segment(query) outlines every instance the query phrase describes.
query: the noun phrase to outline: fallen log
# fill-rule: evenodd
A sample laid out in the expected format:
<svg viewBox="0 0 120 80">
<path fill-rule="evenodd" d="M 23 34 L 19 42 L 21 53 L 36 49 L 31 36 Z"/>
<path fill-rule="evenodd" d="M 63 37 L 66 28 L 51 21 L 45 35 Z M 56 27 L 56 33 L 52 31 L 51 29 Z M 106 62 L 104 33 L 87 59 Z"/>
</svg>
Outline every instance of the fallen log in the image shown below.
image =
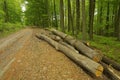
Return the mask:
<svg viewBox="0 0 120 80">
<path fill-rule="evenodd" d="M 77 53 L 79 53 L 79 51 L 78 51 L 73 47 L 67 43 L 66 43 L 62 41 L 59 42 L 59 43 L 67 47 Z"/>
<path fill-rule="evenodd" d="M 61 37 L 58 36 L 53 34 L 47 34 L 49 35 L 45 35 L 56 41 L 65 46 L 69 48 L 77 53 L 79 53 L 79 51 L 78 51 L 72 46 L 67 43 L 64 42 L 62 38 L 61 40 Z"/>
<path fill-rule="evenodd" d="M 111 66 L 109 66 L 102 62 L 100 62 L 104 68 L 104 69 L 103 73 L 108 75 L 112 80 L 120 80 L 120 76 L 118 75 L 117 74 Z"/>
<path fill-rule="evenodd" d="M 115 69 L 120 71 L 120 64 L 114 61 L 109 58 L 108 59 L 105 55 L 102 60 L 104 62 L 109 65 L 110 65 L 115 68 Z"/>
<path fill-rule="evenodd" d="M 46 36 L 42 34 L 41 35 L 37 35 L 37 38 L 38 36 L 41 40 L 42 39 L 46 41 L 58 50 L 62 52 L 71 59 L 77 63 L 82 67 L 83 67 L 88 70 L 88 71 L 92 73 L 96 76 L 98 77 L 99 75 L 100 77 L 103 71 L 103 69 L 102 65 L 92 60 L 87 57 L 75 52 L 67 47 L 57 42 Z"/>
<path fill-rule="evenodd" d="M 102 54 L 98 53 L 92 49 L 87 46 L 83 43 L 78 40 L 77 40 L 71 36 L 68 35 L 64 33 L 54 29 L 50 30 L 55 34 L 61 37 L 62 39 L 63 37 L 63 41 L 64 40 L 69 43 L 69 44 L 73 46 L 79 51 L 88 57 L 92 59 L 97 62 L 101 61 L 102 59 L 103 54 L 102 56 Z"/>
</svg>

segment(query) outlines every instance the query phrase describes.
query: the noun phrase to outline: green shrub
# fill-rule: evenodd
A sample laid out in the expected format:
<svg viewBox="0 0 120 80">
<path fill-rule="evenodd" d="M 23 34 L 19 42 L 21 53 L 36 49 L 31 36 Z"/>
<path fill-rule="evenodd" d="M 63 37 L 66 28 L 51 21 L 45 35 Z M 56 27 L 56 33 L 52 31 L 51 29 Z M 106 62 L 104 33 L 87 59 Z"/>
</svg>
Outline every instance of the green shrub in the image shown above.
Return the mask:
<svg viewBox="0 0 120 80">
<path fill-rule="evenodd" d="M 0 37 L 3 37 L 9 34 L 17 31 L 23 28 L 23 27 L 24 26 L 19 23 L 14 24 L 12 23 L 0 23 Z"/>
</svg>

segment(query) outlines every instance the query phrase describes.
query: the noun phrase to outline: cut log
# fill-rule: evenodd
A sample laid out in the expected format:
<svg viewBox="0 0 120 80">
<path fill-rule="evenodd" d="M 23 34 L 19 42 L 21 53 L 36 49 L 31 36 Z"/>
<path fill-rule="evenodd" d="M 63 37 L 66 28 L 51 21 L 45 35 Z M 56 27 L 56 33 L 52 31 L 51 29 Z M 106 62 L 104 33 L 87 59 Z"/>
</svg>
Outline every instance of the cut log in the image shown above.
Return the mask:
<svg viewBox="0 0 120 80">
<path fill-rule="evenodd" d="M 79 53 L 79 51 L 78 51 L 72 46 L 67 43 L 64 42 L 63 39 L 60 39 L 62 38 L 56 35 L 52 34 L 49 35 L 49 33 L 47 36 L 56 41 L 65 46 L 69 48 L 77 53 Z"/>
<path fill-rule="evenodd" d="M 71 36 L 68 35 L 64 33 L 54 29 L 50 30 L 55 34 L 61 37 L 62 38 L 71 45 L 73 46 L 79 51 L 88 57 L 92 59 L 97 62 L 98 62 L 102 60 L 102 56 L 104 56 L 100 53 L 98 53 L 92 49 L 87 46 L 83 43 L 78 40 L 77 40 Z"/>
<path fill-rule="evenodd" d="M 58 42 L 65 46 L 77 53 L 79 53 L 79 51 L 78 51 L 73 47 L 67 43 L 66 43 L 62 41 Z"/>
<path fill-rule="evenodd" d="M 88 71 L 92 73 L 96 76 L 98 77 L 99 75 L 100 77 L 103 71 L 103 69 L 102 65 L 92 60 L 87 57 L 75 52 L 67 47 L 57 42 L 46 36 L 42 34 L 41 35 L 37 35 L 38 37 L 46 41 L 58 50 L 62 52 L 71 59 L 77 63 L 82 67 L 83 67 L 88 70 Z"/>
<path fill-rule="evenodd" d="M 115 68 L 115 69 L 120 71 L 120 64 L 114 61 L 109 58 L 108 59 L 105 55 L 102 60 L 104 62 L 109 65 L 110 65 Z"/>
<path fill-rule="evenodd" d="M 100 62 L 104 68 L 104 71 L 103 72 L 109 76 L 112 80 L 120 80 L 120 76 L 118 75 L 117 74 L 111 66 L 109 66 L 102 62 Z"/>
</svg>

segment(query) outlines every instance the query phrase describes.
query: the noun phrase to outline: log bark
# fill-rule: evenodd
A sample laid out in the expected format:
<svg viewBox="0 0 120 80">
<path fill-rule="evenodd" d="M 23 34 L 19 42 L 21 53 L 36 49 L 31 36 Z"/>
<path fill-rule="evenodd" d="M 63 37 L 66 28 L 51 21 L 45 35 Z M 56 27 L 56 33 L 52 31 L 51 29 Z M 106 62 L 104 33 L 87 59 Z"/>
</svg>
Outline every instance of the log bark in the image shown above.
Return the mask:
<svg viewBox="0 0 120 80">
<path fill-rule="evenodd" d="M 120 76 L 118 75 L 117 74 L 111 66 L 109 66 L 102 62 L 100 62 L 104 68 L 104 72 L 103 70 L 104 74 L 106 74 L 113 80 L 120 80 Z"/>
<path fill-rule="evenodd" d="M 92 73 L 96 76 L 98 77 L 99 75 L 100 77 L 103 71 L 103 69 L 102 65 L 92 60 L 87 57 L 75 52 L 67 47 L 57 42 L 46 36 L 42 34 L 41 35 L 37 35 L 38 37 L 46 41 L 58 50 L 62 52 L 68 57 L 70 58 L 77 63 L 82 67 L 83 67 L 88 70 L 88 71 Z"/>
<path fill-rule="evenodd" d="M 112 60 L 111 59 L 104 56 L 102 60 L 104 62 L 109 65 L 110 65 L 115 68 L 115 69 L 120 71 L 120 64 Z"/>
<path fill-rule="evenodd" d="M 62 38 L 56 35 L 52 34 L 47 34 L 49 35 L 45 35 L 56 41 L 65 46 L 69 48 L 77 53 L 79 53 L 79 51 L 78 51 L 72 46 L 65 42 L 64 42 Z"/>
<path fill-rule="evenodd" d="M 73 47 L 67 43 L 66 43 L 62 41 L 59 42 L 59 43 L 67 47 L 77 53 L 79 53 L 79 51 L 78 51 Z"/>
<path fill-rule="evenodd" d="M 97 62 L 101 61 L 102 60 L 102 56 L 104 56 L 100 53 L 99 53 L 88 47 L 83 43 L 78 40 L 77 40 L 71 36 L 68 35 L 62 32 L 58 31 L 54 29 L 50 30 L 55 34 L 61 37 L 62 39 L 63 37 L 63 41 L 64 40 L 69 43 L 69 44 L 73 46 L 79 51 L 88 57 L 92 59 Z"/>
</svg>

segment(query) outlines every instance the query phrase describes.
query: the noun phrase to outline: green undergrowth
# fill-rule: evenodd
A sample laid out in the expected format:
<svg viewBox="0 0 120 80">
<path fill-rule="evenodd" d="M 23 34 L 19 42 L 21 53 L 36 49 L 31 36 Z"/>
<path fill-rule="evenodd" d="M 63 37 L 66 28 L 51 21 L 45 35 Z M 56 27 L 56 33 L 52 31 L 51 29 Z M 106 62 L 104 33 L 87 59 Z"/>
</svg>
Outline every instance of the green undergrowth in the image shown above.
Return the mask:
<svg viewBox="0 0 120 80">
<path fill-rule="evenodd" d="M 24 26 L 19 23 L 14 24 L 8 23 L 0 23 L 0 38 L 6 37 L 7 36 L 23 28 L 23 27 Z"/>
<path fill-rule="evenodd" d="M 117 39 L 112 37 L 106 37 L 94 35 L 94 37 L 93 41 L 89 41 L 91 46 L 96 48 L 102 51 L 103 54 L 116 61 L 120 63 L 120 41 L 117 41 Z"/>
</svg>

